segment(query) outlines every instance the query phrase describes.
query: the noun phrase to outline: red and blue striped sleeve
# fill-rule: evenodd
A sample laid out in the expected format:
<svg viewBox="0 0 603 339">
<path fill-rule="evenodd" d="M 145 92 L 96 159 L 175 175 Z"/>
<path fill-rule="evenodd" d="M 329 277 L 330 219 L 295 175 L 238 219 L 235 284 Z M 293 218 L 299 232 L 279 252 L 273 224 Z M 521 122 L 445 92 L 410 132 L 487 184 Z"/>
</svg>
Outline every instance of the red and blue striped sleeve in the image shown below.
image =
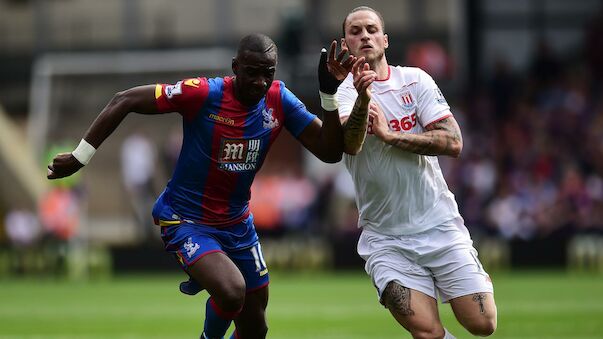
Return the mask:
<svg viewBox="0 0 603 339">
<path fill-rule="evenodd" d="M 284 83 L 281 82 L 281 97 L 282 107 L 285 117 L 285 127 L 293 136 L 298 137 L 301 132 L 316 118 L 316 115 L 308 111 L 306 107 L 290 90 L 285 87 Z"/>
<path fill-rule="evenodd" d="M 155 95 L 157 107 L 160 112 L 178 112 L 188 121 L 193 120 L 200 110 L 208 96 L 209 92 L 209 86 L 207 78 L 190 78 L 179 81 L 174 84 L 156 84 Z"/>
</svg>

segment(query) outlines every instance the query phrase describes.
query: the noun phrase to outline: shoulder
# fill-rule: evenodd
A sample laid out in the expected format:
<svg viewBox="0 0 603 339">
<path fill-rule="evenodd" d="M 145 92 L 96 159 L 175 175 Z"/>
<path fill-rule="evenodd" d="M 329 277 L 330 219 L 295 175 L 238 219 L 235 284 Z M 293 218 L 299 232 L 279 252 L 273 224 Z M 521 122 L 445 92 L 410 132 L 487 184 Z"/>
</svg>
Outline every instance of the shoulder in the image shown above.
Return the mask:
<svg viewBox="0 0 603 339">
<path fill-rule="evenodd" d="M 166 91 L 169 97 L 169 92 L 173 92 L 173 94 L 188 93 L 207 92 L 213 83 L 213 79 L 208 79 L 204 77 L 195 77 L 191 78 L 186 78 L 177 82 L 175 85 L 166 86 Z"/>
<path fill-rule="evenodd" d="M 288 90 L 283 82 L 279 80 L 274 80 L 271 84 L 265 96 L 265 101 L 267 106 L 275 107 L 279 112 L 282 108 L 286 111 L 294 102 L 298 101 L 294 94 L 289 90 Z"/>
<path fill-rule="evenodd" d="M 285 103 L 289 101 L 297 101 L 297 98 L 293 92 L 287 88 L 285 83 L 280 80 L 274 80 L 271 85 L 266 94 L 267 98 L 277 98 Z"/>
<path fill-rule="evenodd" d="M 391 66 L 391 78 L 395 81 L 400 83 L 404 86 L 423 82 L 432 77 L 426 72 L 422 69 L 418 67 L 400 66 Z"/>
<path fill-rule="evenodd" d="M 274 93 L 274 94 L 283 92 L 284 91 L 289 91 L 284 82 L 280 80 L 273 80 L 270 87 L 268 91 L 268 93 Z"/>
<path fill-rule="evenodd" d="M 173 84 L 158 84 L 155 91 L 155 96 L 157 100 L 163 97 L 168 100 L 190 100 L 188 99 L 199 97 L 200 93 L 204 98 L 209 91 L 211 86 L 207 78 L 201 77 L 193 77 L 189 78 L 185 78 Z"/>
</svg>

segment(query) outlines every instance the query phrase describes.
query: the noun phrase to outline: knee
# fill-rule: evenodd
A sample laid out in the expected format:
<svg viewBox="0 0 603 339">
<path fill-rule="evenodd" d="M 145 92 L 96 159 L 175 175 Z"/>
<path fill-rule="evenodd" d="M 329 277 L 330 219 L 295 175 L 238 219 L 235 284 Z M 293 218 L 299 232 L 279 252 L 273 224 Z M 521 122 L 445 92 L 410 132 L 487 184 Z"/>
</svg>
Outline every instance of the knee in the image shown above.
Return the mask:
<svg viewBox="0 0 603 339">
<path fill-rule="evenodd" d="M 245 297 L 246 287 L 244 281 L 242 282 L 233 283 L 229 284 L 225 284 L 216 295 L 212 296 L 218 304 L 223 310 L 233 312 L 241 310 L 243 306 L 245 301 Z"/>
<path fill-rule="evenodd" d="M 480 336 L 485 337 L 492 335 L 495 331 L 497 326 L 496 318 L 485 318 L 481 321 L 476 323 L 471 324 L 467 326 L 467 330 L 472 334 L 476 336 Z"/>
</svg>

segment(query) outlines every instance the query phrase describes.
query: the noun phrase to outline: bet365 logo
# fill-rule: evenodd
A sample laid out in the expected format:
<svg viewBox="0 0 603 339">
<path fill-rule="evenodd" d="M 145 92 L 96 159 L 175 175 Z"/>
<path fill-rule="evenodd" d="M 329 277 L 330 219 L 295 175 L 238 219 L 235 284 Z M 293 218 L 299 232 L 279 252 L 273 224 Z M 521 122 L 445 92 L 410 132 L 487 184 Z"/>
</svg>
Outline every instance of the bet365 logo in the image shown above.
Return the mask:
<svg viewBox="0 0 603 339">
<path fill-rule="evenodd" d="M 261 140 L 259 139 L 223 139 L 221 143 L 221 148 L 220 155 L 218 160 L 220 169 L 233 172 L 248 171 L 256 170 L 258 161 L 259 160 Z"/>
</svg>

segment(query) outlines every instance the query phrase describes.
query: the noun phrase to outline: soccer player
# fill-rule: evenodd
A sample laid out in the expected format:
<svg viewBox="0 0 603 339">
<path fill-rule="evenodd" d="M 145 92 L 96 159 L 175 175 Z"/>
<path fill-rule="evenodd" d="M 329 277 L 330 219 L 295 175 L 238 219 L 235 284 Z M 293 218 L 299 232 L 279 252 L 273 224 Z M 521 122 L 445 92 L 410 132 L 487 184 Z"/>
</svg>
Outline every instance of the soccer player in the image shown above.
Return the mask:
<svg viewBox="0 0 603 339">
<path fill-rule="evenodd" d="M 166 251 L 174 254 L 191 279 L 181 284 L 181 292 L 194 295 L 205 287 L 210 296 L 206 304 L 206 316 L 202 338 L 222 338 L 234 319 L 236 329 L 233 338 L 265 338 L 268 329 L 265 314 L 268 298 L 269 275 L 249 208 L 250 186 L 272 143 L 284 127 L 318 158 L 329 163 L 341 161 L 343 149 L 343 133 L 333 98 L 340 82 L 331 73 L 341 78 L 351 70 L 355 57 L 345 57 L 345 49 L 335 56 L 337 42 L 333 41 L 328 55 L 323 48 L 319 65 L 319 85 L 324 116 L 322 121 L 307 110 L 302 102 L 279 81 L 273 80 L 277 64 L 277 47 L 268 36 L 252 33 L 241 40 L 231 65 L 235 76 L 184 79 L 172 85 L 162 84 L 135 87 L 116 94 L 91 125 L 77 148 L 71 153 L 58 154 L 48 166 L 48 179 L 54 179 L 71 175 L 87 164 L 96 150 L 130 112 L 145 114 L 181 113 L 183 120 L 183 145 L 173 176 L 156 202 L 152 212 L 155 221 L 160 227 Z"/>
<path fill-rule="evenodd" d="M 344 130 L 344 162 L 354 181 L 359 218 L 358 224 L 362 231 L 357 247 L 359 255 L 366 261 L 365 268 L 377 289 L 380 301 L 400 324 L 416 338 L 454 338 L 443 326 L 438 315 L 437 297 L 443 302 L 449 302 L 458 321 L 473 335 L 487 336 L 495 332 L 497 319 L 492 282 L 480 263 L 452 193 L 448 189 L 436 157 L 441 155 L 459 157 L 463 144 L 460 130 L 444 97 L 431 77 L 421 69 L 388 65 L 385 54 L 389 44 L 381 14 L 370 7 L 360 6 L 351 11 L 343 21 L 342 47 L 358 58 L 351 72 L 339 87 L 336 97 Z"/>
</svg>

